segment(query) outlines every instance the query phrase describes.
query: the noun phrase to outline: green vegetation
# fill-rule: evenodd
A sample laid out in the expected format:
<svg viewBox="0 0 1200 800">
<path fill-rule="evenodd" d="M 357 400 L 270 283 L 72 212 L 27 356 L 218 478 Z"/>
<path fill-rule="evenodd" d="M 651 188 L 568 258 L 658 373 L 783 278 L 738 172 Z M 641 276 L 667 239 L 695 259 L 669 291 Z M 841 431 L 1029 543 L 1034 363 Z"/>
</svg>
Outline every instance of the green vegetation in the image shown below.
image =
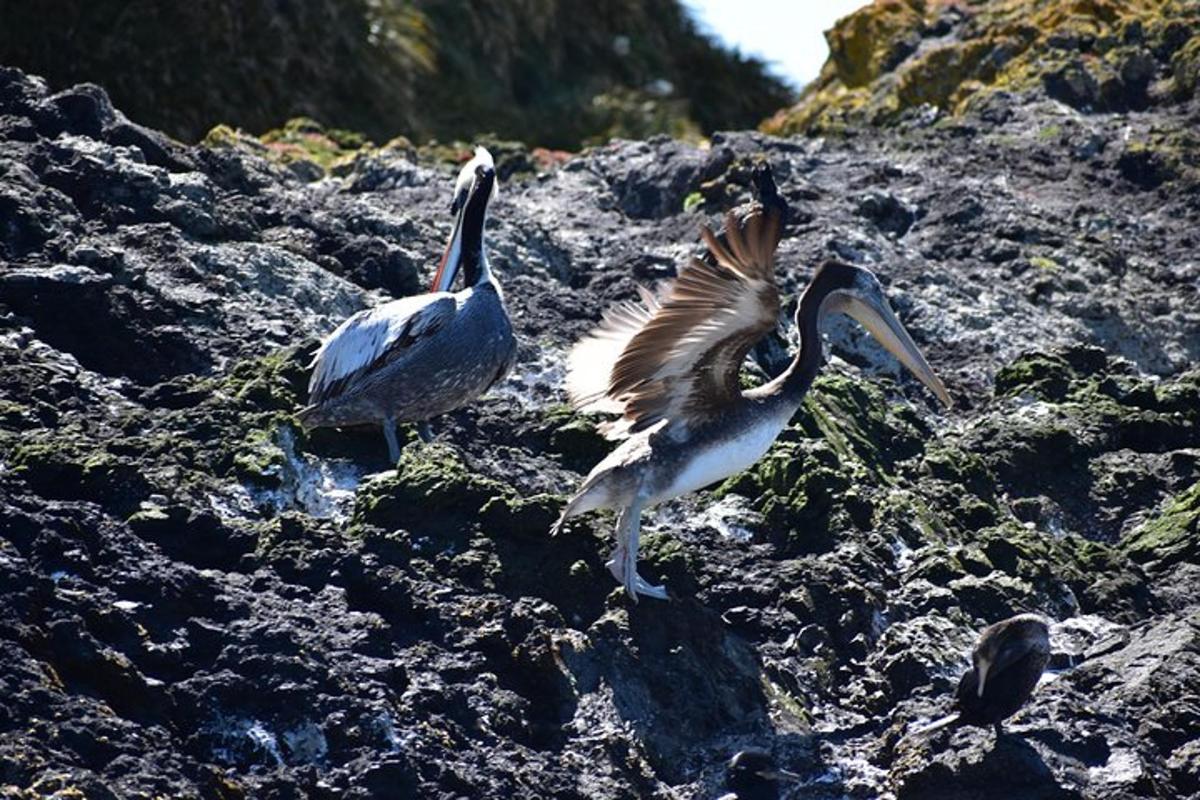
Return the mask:
<svg viewBox="0 0 1200 800">
<path fill-rule="evenodd" d="M 492 497 L 505 497 L 512 494 L 511 489 L 499 482 L 473 472 L 465 464 L 456 448 L 440 444 L 431 444 L 426 446 L 405 448 L 394 474 L 382 476 L 366 484 L 360 489 L 354 514 L 355 520 L 392 528 L 413 526 L 423 529 L 431 520 L 460 519 L 464 523 L 478 516 L 480 510 Z"/>
<path fill-rule="evenodd" d="M 1134 532 L 1123 545 L 1133 560 L 1140 562 L 1155 562 L 1159 567 L 1200 557 L 1200 482 L 1196 484 L 1168 503 L 1162 514 L 1146 523 Z"/>
<path fill-rule="evenodd" d="M 380 143 L 402 133 L 414 141 L 472 139 L 485 132 L 551 147 L 574 149 L 615 136 L 640 139 L 660 132 L 689 138 L 718 129 L 749 128 L 793 99 L 790 89 L 768 73 L 762 62 L 722 48 L 698 30 L 679 0 L 576 2 L 560 0 L 466 4 L 453 0 L 322 0 L 284 4 L 259 0 L 199 0 L 187 3 L 128 3 L 121 0 L 57 0 L 48 4 L 12 4 L 0 29 L 0 49 L 5 63 L 45 76 L 56 89 L 84 81 L 100 83 L 128 116 L 185 140 L 199 140 L 218 120 L 230 124 L 219 133 L 229 139 L 237 127 L 257 134 L 276 128 L 285 120 L 305 116 L 336 128 L 309 132 L 293 124 L 265 136 L 268 146 L 325 166 L 361 143 L 337 129 L 353 129 Z"/>
<path fill-rule="evenodd" d="M 1190 0 L 998 0 L 961 3 L 950 0 L 877 0 L 842 19 L 826 34 L 831 54 L 819 77 L 804 90 L 798 104 L 780 112 L 762 126 L 770 133 L 838 131 L 849 124 L 888 123 L 907 110 L 927 104 L 957 115 L 1000 91 L 1018 93 L 1041 89 L 1075 106 L 1093 110 L 1123 110 L 1192 97 L 1200 77 L 1200 6 Z M 1041 132 L 1042 138 L 1054 138 L 1058 133 L 1052 125 Z M 1160 71 L 1165 80 L 1151 83 Z"/>
</svg>

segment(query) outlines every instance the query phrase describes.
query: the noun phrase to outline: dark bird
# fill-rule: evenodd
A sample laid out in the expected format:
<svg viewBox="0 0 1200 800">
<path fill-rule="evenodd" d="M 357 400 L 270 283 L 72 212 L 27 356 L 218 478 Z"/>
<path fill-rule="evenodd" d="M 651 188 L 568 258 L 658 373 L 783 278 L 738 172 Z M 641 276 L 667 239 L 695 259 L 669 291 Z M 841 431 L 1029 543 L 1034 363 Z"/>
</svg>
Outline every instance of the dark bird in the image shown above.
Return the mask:
<svg viewBox="0 0 1200 800">
<path fill-rule="evenodd" d="M 601 507 L 618 509 L 615 550 L 607 567 L 632 596 L 668 597 L 663 587 L 647 583 L 636 570 L 640 519 L 643 508 L 697 490 L 751 466 L 764 455 L 797 410 L 823 362 L 820 322 L 828 313 L 846 313 L 858 321 L 946 404 L 949 395 L 889 306 L 873 272 L 831 260 L 819 267 L 799 302 L 794 321 L 801 334 L 801 348 L 784 372 L 766 385 L 742 392 L 738 375 L 749 349 L 776 327 L 781 302 L 774 278 L 774 258 L 787 209 L 777 192 L 769 169 L 763 164 L 753 173 L 758 200 L 727 215 L 724 243 L 705 226 L 701 232 L 709 257 L 694 259 L 658 294 L 641 289 L 641 303 L 625 302 L 609 310 L 598 327 L 571 351 L 566 388 L 577 410 L 617 412 L 622 418 L 603 427 L 608 437 L 625 441 L 591 471 L 561 514 L 555 532 L 570 518 Z"/>
<path fill-rule="evenodd" d="M 322 343 L 313 360 L 309 404 L 296 415 L 305 429 L 381 423 L 393 464 L 400 454 L 395 427 L 398 422 L 416 422 L 423 441 L 433 438 L 427 420 L 460 407 L 479 397 L 509 372 L 515 359 L 516 343 L 499 284 L 490 268 L 483 242 L 489 202 L 499 192 L 492 156 L 480 146 L 458 175 L 450 210 L 456 220 L 429 293 L 395 300 L 350 316 Z M 449 290 L 461 272 L 464 289 L 453 293 Z"/>
<path fill-rule="evenodd" d="M 763 750 L 755 749 L 748 749 L 737 752 L 728 762 L 726 770 L 726 786 L 733 792 L 720 800 L 776 800 L 779 796 L 779 785 L 784 782 L 799 783 L 803 780 L 801 776 L 788 770 L 777 767 L 771 754 Z"/>
<path fill-rule="evenodd" d="M 994 726 L 997 735 L 1002 734 L 1002 722 L 1014 714 L 1029 700 L 1050 658 L 1049 628 L 1045 619 L 1035 614 L 1021 614 L 990 625 L 982 631 L 972 653 L 973 667 L 962 675 L 956 691 L 954 713 L 914 733 L 921 737 L 952 725 Z"/>
</svg>

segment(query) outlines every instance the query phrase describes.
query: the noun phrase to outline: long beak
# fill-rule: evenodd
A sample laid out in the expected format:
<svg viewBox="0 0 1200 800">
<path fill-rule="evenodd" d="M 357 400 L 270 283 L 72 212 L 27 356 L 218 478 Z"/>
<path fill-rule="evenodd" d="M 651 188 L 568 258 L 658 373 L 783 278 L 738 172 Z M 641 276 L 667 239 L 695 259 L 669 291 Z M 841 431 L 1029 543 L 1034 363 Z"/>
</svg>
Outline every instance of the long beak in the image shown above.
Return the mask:
<svg viewBox="0 0 1200 800">
<path fill-rule="evenodd" d="M 988 672 L 991 665 L 989 661 L 981 659 L 977 667 L 978 677 L 977 696 L 982 698 L 985 690 L 985 685 Z"/>
<path fill-rule="evenodd" d="M 430 292 L 440 292 L 449 291 L 457 275 L 462 259 L 462 228 L 466 209 L 464 202 L 459 209 L 456 217 L 454 226 L 430 288 Z"/>
<path fill-rule="evenodd" d="M 915 343 L 896 316 L 885 299 L 878 304 L 852 296 L 847 299 L 845 311 L 865 327 L 872 336 L 933 392 L 944 405 L 951 406 L 951 399 L 942 382 L 933 371 Z"/>
</svg>

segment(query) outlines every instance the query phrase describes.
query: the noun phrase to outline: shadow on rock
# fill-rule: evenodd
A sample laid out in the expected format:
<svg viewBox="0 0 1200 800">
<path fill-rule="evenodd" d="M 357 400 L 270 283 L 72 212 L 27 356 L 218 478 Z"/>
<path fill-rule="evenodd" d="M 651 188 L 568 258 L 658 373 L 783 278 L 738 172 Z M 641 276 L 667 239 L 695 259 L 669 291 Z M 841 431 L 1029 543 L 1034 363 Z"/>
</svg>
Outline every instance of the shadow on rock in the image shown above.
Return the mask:
<svg viewBox="0 0 1200 800">
<path fill-rule="evenodd" d="M 729 755 L 721 745 L 731 736 L 760 732 L 770 727 L 767 699 L 763 692 L 760 668 L 750 645 L 735 635 L 714 611 L 688 600 L 610 610 L 588 630 L 588 644 L 578 649 L 563 648 L 563 659 L 581 694 L 597 694 L 612 704 L 618 717 L 637 731 L 637 739 L 644 743 L 647 759 L 661 780 L 670 783 L 686 782 L 703 763 Z"/>
</svg>

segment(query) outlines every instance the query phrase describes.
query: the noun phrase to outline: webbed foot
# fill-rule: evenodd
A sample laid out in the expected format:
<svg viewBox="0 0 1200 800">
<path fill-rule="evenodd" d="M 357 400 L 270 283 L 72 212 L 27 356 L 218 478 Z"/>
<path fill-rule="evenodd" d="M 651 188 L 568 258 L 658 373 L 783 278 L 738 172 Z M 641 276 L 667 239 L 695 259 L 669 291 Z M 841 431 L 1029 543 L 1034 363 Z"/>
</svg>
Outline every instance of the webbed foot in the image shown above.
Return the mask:
<svg viewBox="0 0 1200 800">
<path fill-rule="evenodd" d="M 614 551 L 611 560 L 607 562 L 606 566 L 614 576 L 624 587 L 630 598 L 637 603 L 639 594 L 661 600 L 668 600 L 669 596 L 664 586 L 651 584 L 639 575 L 636 568 L 636 552 L 620 544 Z"/>
</svg>

